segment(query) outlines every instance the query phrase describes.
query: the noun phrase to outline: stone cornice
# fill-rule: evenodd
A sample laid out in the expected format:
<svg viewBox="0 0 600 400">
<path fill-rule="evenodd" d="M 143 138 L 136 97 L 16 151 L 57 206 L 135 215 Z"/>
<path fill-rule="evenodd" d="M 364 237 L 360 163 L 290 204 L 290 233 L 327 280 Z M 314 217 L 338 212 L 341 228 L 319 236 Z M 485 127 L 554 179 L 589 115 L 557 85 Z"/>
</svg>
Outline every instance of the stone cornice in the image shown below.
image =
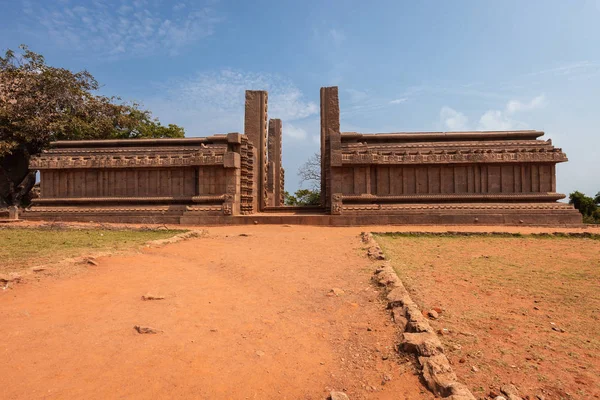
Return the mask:
<svg viewBox="0 0 600 400">
<path fill-rule="evenodd" d="M 545 162 L 556 163 L 568 161 L 566 155 L 559 148 L 546 148 L 534 149 L 520 148 L 522 149 L 498 150 L 481 150 L 431 151 L 426 152 L 416 151 L 387 152 L 379 151 L 348 151 L 348 149 L 342 151 L 341 160 L 342 165 L 365 164 L 440 164 L 467 163 L 480 163 Z"/>
<path fill-rule="evenodd" d="M 565 194 L 553 193 L 461 193 L 457 194 L 422 194 L 377 196 L 375 195 L 360 195 L 356 196 L 348 195 L 343 195 L 337 198 L 344 203 L 394 203 L 427 202 L 462 201 L 475 202 L 482 201 L 486 202 L 497 201 L 518 200 L 519 202 L 548 201 L 556 201 L 565 198 Z"/>
<path fill-rule="evenodd" d="M 220 151 L 210 150 L 204 150 L 182 153 L 150 154 L 141 154 L 134 152 L 120 152 L 114 155 L 115 151 L 111 151 L 106 154 L 68 155 L 61 155 L 49 153 L 45 153 L 30 160 L 30 169 L 75 169 L 104 168 L 135 168 L 158 167 L 177 167 L 211 165 L 223 165 L 225 149 L 217 149 Z"/>
</svg>

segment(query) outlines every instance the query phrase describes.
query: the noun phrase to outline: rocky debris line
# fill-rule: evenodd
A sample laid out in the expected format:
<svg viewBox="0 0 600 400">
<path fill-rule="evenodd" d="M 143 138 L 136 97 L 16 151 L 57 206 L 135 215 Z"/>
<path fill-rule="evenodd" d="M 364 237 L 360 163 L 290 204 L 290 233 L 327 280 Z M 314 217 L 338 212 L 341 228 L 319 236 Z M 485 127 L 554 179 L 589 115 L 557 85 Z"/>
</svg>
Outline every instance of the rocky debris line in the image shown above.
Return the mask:
<svg viewBox="0 0 600 400">
<path fill-rule="evenodd" d="M 552 238 L 584 238 L 600 240 L 600 234 L 589 232 L 574 232 L 530 233 L 524 234 L 520 233 L 500 232 L 467 232 L 457 231 L 435 232 L 424 232 L 407 231 L 403 232 L 372 232 L 372 234 L 387 236 L 418 236 L 422 237 L 431 236 L 441 237 L 456 236 L 463 236 L 468 237 L 472 236 L 489 237 L 527 237 Z M 360 234 L 364 235 L 365 233 Z"/>
<path fill-rule="evenodd" d="M 195 230 L 194 231 L 190 231 L 182 233 L 166 239 L 162 239 L 150 241 L 146 243 L 148 245 L 157 246 L 175 243 L 181 241 L 193 238 L 203 237 L 207 235 L 207 231 L 203 230 L 199 231 Z"/>
<path fill-rule="evenodd" d="M 425 316 L 411 299 L 409 294 L 389 262 L 385 261 L 376 269 L 373 279 L 378 285 L 384 288 L 386 299 L 394 321 L 402 331 L 402 340 L 399 349 L 416 355 L 421 369 L 421 374 L 428 387 L 435 395 L 452 400 L 475 400 L 474 396 L 465 385 L 459 382 L 456 375 L 453 371 L 446 356 L 441 342 Z M 383 253 L 371 233 L 362 233 L 361 237 L 364 243 L 376 252 Z"/>
<path fill-rule="evenodd" d="M 165 299 L 165 296 L 159 295 L 155 295 L 149 293 L 142 296 L 141 299 L 145 301 L 160 300 L 161 300 Z"/>
<path fill-rule="evenodd" d="M 134 328 L 139 334 L 154 334 L 161 333 L 162 331 L 151 327 L 135 325 Z"/>
<path fill-rule="evenodd" d="M 368 245 L 368 249 L 367 251 L 368 257 L 372 260 L 385 260 L 385 256 L 383 252 L 377 243 L 373 239 L 371 233 L 361 232 L 361 239 L 364 243 Z"/>
</svg>

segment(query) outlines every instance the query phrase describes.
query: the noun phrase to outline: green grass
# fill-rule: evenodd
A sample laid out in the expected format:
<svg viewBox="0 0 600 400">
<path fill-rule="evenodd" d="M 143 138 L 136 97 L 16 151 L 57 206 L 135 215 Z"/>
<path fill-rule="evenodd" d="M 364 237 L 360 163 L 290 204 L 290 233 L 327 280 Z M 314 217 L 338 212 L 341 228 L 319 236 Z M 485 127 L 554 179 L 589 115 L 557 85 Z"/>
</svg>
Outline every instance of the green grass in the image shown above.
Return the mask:
<svg viewBox="0 0 600 400">
<path fill-rule="evenodd" d="M 113 250 L 118 251 L 136 247 L 148 241 L 168 238 L 185 231 L 182 230 L 119 230 L 85 229 L 78 230 L 66 229 L 47 229 L 7 228 L 0 230 L 0 273 L 15 271 L 41 263 L 47 263 L 92 252 L 107 250 Z"/>
</svg>

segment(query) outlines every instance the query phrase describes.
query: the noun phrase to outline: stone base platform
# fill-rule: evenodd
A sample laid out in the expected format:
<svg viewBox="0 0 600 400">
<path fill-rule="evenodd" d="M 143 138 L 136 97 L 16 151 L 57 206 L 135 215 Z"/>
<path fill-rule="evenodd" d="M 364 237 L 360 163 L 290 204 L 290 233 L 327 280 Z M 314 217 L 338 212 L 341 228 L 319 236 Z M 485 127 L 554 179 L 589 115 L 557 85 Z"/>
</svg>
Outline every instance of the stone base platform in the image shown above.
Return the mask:
<svg viewBox="0 0 600 400">
<path fill-rule="evenodd" d="M 173 206 L 138 208 L 97 207 L 93 208 L 61 207 L 34 208 L 23 213 L 20 217 L 29 220 L 132 223 L 153 224 L 157 223 L 191 225 L 233 225 L 256 224 L 289 224 L 331 226 L 384 225 L 479 225 L 572 226 L 583 225 L 580 213 L 568 204 L 558 203 L 551 204 L 545 203 L 518 203 L 511 204 L 407 204 L 399 205 L 389 210 L 362 210 L 358 213 L 345 213 L 341 215 L 331 215 L 319 212 L 318 208 L 303 209 L 295 208 L 288 210 L 284 207 L 270 210 L 266 213 L 233 216 L 217 215 L 204 215 L 187 211 L 185 206 Z"/>
</svg>

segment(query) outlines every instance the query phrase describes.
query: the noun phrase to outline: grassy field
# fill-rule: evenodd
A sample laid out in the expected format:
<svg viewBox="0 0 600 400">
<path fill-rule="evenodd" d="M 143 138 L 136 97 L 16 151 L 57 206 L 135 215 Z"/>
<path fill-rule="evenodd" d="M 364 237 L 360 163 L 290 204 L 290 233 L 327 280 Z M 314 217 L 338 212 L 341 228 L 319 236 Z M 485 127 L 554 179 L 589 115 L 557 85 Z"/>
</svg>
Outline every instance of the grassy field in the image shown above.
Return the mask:
<svg viewBox="0 0 600 400">
<path fill-rule="evenodd" d="M 523 397 L 540 395 L 554 399 L 589 399 L 600 395 L 600 240 L 589 238 L 543 238 L 528 236 L 518 237 L 377 235 L 377 239 L 416 302 L 425 310 L 441 307 L 443 313 L 432 324 L 439 332 L 458 375 L 468 384 L 478 398 L 497 394 L 499 386 L 512 382 L 519 388 Z"/>
<path fill-rule="evenodd" d="M 147 241 L 171 237 L 184 231 L 176 230 L 133 230 L 74 229 L 12 228 L 0 229 L 0 273 L 13 272 L 35 265 L 58 261 L 62 259 L 104 250 L 123 250 L 141 245 Z"/>
</svg>

